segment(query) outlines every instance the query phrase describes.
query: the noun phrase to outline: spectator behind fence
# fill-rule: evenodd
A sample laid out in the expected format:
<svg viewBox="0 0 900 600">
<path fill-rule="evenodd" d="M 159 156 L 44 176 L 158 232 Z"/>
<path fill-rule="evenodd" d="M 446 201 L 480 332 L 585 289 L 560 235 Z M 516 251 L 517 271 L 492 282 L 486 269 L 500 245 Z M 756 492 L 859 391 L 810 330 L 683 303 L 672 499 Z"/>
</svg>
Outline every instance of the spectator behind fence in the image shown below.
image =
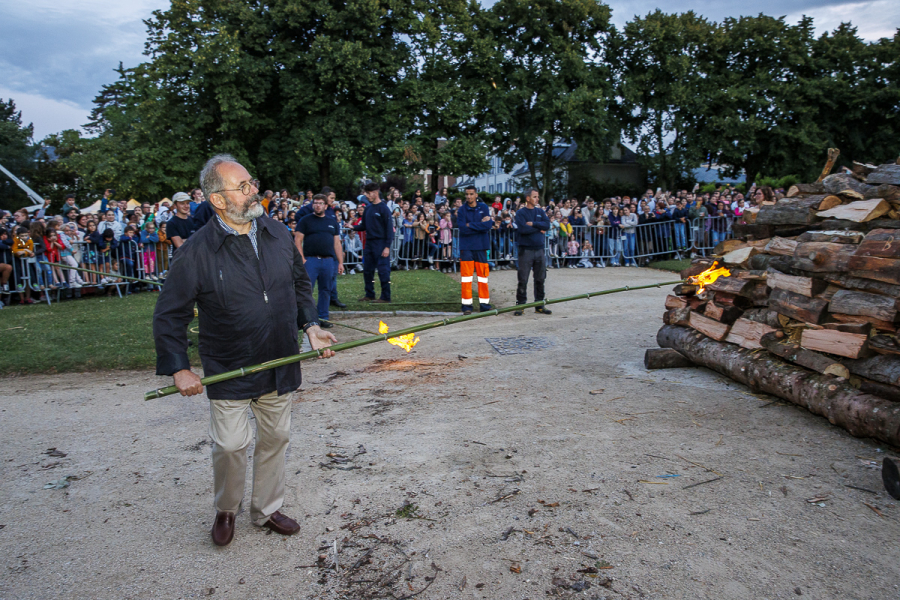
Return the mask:
<svg viewBox="0 0 900 600">
<path fill-rule="evenodd" d="M 9 234 L 6 228 L 0 226 L 0 292 L 5 293 L 9 293 L 9 281 L 13 271 L 13 267 L 12 244 L 9 240 Z"/>
<path fill-rule="evenodd" d="M 191 198 L 185 192 L 177 192 L 173 197 L 175 209 L 175 215 L 167 223 L 167 237 L 172 243 L 172 251 L 174 256 L 178 248 L 186 242 L 198 229 L 197 225 L 190 215 L 190 204 Z"/>
<path fill-rule="evenodd" d="M 12 252 L 15 259 L 19 261 L 20 269 L 19 281 L 16 284 L 16 290 L 19 294 L 20 304 L 33 304 L 34 302 L 31 297 L 31 273 L 26 261 L 35 257 L 34 247 L 34 243 L 31 239 L 29 229 L 23 226 L 19 226 L 16 230 L 15 237 L 12 246 Z"/>
</svg>

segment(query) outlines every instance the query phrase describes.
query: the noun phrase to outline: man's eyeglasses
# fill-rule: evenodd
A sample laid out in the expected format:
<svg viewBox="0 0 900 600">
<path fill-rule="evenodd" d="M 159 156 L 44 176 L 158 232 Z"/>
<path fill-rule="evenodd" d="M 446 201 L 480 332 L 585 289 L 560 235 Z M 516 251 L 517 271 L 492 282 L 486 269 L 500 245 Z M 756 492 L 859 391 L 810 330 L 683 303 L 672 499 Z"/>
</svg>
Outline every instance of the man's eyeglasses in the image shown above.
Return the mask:
<svg viewBox="0 0 900 600">
<path fill-rule="evenodd" d="M 252 188 L 256 188 L 257 192 L 259 190 L 260 182 L 259 180 L 253 179 L 249 181 L 241 184 L 239 188 L 231 189 L 224 189 L 216 191 L 210 193 L 217 193 L 229 191 L 241 191 L 243 195 L 247 196 L 251 195 Z"/>
</svg>

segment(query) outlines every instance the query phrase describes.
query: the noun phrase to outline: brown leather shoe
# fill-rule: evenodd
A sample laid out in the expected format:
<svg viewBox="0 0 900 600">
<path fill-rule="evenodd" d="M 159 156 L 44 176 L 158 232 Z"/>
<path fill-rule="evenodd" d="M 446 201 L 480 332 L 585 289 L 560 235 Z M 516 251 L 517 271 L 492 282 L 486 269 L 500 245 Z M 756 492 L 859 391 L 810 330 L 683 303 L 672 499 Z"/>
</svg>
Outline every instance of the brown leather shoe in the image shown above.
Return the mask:
<svg viewBox="0 0 900 600">
<path fill-rule="evenodd" d="M 211 531 L 213 542 L 219 546 L 226 546 L 232 541 L 234 533 L 235 519 L 235 514 L 230 512 L 218 511 Z"/>
<path fill-rule="evenodd" d="M 392 301 L 380 298 L 376 300 L 371 301 L 374 303 L 389 303 Z"/>
<path fill-rule="evenodd" d="M 364 296 L 357 299 L 357 302 L 370 302 L 374 301 L 374 298 L 366 297 L 368 296 Z"/>
<path fill-rule="evenodd" d="M 268 521 L 264 523 L 263 527 L 270 529 L 276 533 L 283 535 L 292 535 L 298 533 L 300 530 L 300 525 L 292 519 L 276 511 L 270 516 Z"/>
</svg>

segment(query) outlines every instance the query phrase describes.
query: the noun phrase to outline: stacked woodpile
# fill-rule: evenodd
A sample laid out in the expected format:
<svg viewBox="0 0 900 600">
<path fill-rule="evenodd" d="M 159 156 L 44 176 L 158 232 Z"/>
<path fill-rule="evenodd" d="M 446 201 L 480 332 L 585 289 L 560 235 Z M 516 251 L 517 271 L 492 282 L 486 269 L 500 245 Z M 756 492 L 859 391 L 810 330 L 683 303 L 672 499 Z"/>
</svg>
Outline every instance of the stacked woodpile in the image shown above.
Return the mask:
<svg viewBox="0 0 900 600">
<path fill-rule="evenodd" d="M 793 186 L 784 200 L 760 208 L 752 223 L 735 225 L 735 238 L 721 243 L 710 258 L 696 259 L 681 277 L 693 277 L 710 268 L 714 261 L 731 272 L 703 289 L 691 283 L 677 285 L 666 301 L 665 324 L 657 336 L 661 347 L 674 349 L 695 364 L 707 366 L 752 387 L 798 403 L 842 426 L 855 435 L 871 436 L 900 446 L 900 344 L 897 337 L 900 312 L 900 165 L 854 165 L 853 173 L 832 174 L 813 184 Z"/>
</svg>

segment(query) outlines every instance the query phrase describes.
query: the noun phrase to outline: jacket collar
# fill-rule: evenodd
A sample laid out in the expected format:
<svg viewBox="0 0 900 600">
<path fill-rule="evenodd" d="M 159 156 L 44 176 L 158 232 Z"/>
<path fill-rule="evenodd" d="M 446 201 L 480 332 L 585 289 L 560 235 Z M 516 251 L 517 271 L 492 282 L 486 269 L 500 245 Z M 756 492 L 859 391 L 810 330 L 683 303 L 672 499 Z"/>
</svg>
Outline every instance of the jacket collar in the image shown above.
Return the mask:
<svg viewBox="0 0 900 600">
<path fill-rule="evenodd" d="M 212 228 L 213 243 L 216 253 L 220 249 L 226 239 L 230 234 L 223 229 L 216 218 L 211 218 L 206 225 Z M 268 230 L 275 221 L 264 214 L 256 219 L 257 225 L 257 238 L 259 240 L 260 232 L 265 231 L 270 235 L 274 235 Z"/>
</svg>

